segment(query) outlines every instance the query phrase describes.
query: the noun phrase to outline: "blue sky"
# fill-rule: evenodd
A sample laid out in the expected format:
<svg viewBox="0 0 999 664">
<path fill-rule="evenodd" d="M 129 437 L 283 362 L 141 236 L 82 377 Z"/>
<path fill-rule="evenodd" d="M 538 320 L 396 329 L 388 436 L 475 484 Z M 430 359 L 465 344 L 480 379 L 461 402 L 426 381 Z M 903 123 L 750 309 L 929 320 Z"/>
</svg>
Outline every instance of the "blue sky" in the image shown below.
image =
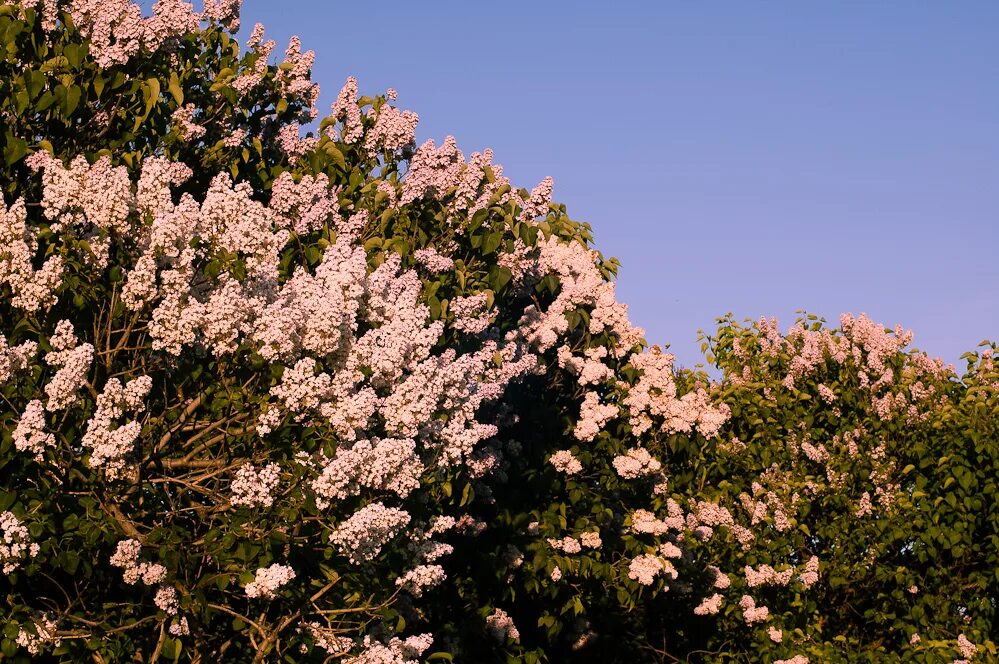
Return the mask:
<svg viewBox="0 0 999 664">
<path fill-rule="evenodd" d="M 622 260 L 618 294 L 652 343 L 668 343 L 684 366 L 700 362 L 696 330 L 713 329 L 715 317 L 731 311 L 741 318 L 776 315 L 785 328 L 801 308 L 837 321 L 840 311 L 863 312 L 892 327 L 898 322 L 915 331 L 914 345 L 951 363 L 985 337 L 999 338 L 999 10 L 997 2 L 623 2 L 615 4 L 585 2 L 353 2 L 246 0 L 241 37 L 261 21 L 282 50 L 293 33 L 318 54 L 313 78 L 321 83 L 324 113 L 348 74 L 357 76 L 363 94 L 397 88 L 400 106 L 419 113 L 418 140 L 454 135 L 466 154 L 490 146 L 514 183 L 529 189 L 548 174 L 555 179 L 555 199 L 566 203 L 572 217 L 592 223 L 599 249 Z"/>
</svg>

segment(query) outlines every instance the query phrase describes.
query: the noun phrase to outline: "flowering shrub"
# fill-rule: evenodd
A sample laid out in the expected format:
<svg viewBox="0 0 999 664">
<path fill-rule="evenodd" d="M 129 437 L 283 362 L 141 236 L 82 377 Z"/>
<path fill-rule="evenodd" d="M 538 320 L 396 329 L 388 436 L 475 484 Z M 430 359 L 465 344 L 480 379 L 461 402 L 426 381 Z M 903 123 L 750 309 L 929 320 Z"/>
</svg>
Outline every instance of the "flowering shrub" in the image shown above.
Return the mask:
<svg viewBox="0 0 999 664">
<path fill-rule="evenodd" d="M 494 494 L 498 511 L 486 520 L 508 529 L 495 540 L 493 585 L 478 584 L 473 592 L 504 609 L 519 628 L 519 641 L 506 647 L 523 659 L 668 661 L 693 655 L 713 661 L 956 661 L 995 658 L 996 539 L 999 516 L 991 503 L 999 461 L 996 425 L 999 399 L 992 347 L 968 356 L 968 369 L 960 380 L 953 370 L 908 347 L 912 333 L 887 330 L 865 317 L 844 316 L 835 330 L 814 319 L 801 319 L 785 333 L 767 319 L 746 328 L 727 318 L 704 346 L 722 374 L 715 382 L 702 373 L 664 371 L 650 396 L 682 394 L 646 424 L 635 417 L 635 386 L 654 385 L 652 372 L 631 373 L 647 357 L 668 368 L 669 358 L 653 349 L 617 369 L 620 411 L 593 442 L 565 450 L 552 430 L 542 433 L 551 463 L 527 462 L 523 471 L 531 480 Z M 598 550 L 564 546 L 568 535 L 598 528 L 602 542 Z M 465 638 L 467 650 L 485 658 L 488 649 Z M 686 402 L 705 410 L 676 418 Z M 573 434 L 573 422 L 565 417 L 562 440 Z M 575 458 L 581 467 L 568 474 L 564 466 Z M 480 567 L 471 576 L 490 578 Z"/>
<path fill-rule="evenodd" d="M 453 539 L 472 536 L 485 526 L 468 515 L 473 479 L 498 471 L 502 455 L 495 438 L 511 414 L 501 406 L 506 391 L 539 371 L 539 337 L 560 326 L 570 304 L 558 302 L 558 270 L 582 266 L 601 281 L 609 274 L 586 248 L 587 231 L 550 207 L 550 180 L 531 192 L 513 190 L 487 152 L 466 159 L 454 144 L 414 146 L 415 114 L 391 106 L 394 95 L 358 99 L 356 81 L 349 79 L 317 133 L 301 136 L 301 124 L 316 118 L 317 87 L 309 79 L 313 56 L 293 40 L 279 66 L 268 62 L 274 47 L 257 25 L 243 54 L 230 35 L 238 26 L 238 2 L 208 2 L 201 13 L 182 2 L 157 2 L 150 17 L 129 2 L 10 3 L 0 7 L 0 31 L 6 40 L 2 206 L 0 220 L 0 381 L 3 397 L 3 566 L 12 610 L 6 615 L 3 655 L 46 653 L 69 661 L 222 657 L 232 661 L 343 656 L 354 662 L 415 661 L 434 645 L 432 633 L 396 636 L 420 621 L 417 600 L 446 580 Z"/>
<path fill-rule="evenodd" d="M 395 91 L 367 98 L 351 77 L 316 128 L 318 87 L 309 79 L 314 56 L 293 38 L 280 63 L 259 24 L 238 47 L 239 0 L 158 1 L 149 16 L 127 0 L 26 0 L 0 5 L 0 34 L 4 39 L 0 227 L 0 554 L 6 603 L 0 653 L 72 661 L 340 661 L 357 664 L 433 661 L 654 661 L 691 656 L 833 661 L 897 652 L 908 658 L 993 656 L 997 376 L 989 352 L 974 356 L 962 381 L 865 318 L 844 318 L 840 331 L 803 321 L 785 335 L 767 320 L 747 329 L 727 320 L 708 344 L 723 379 L 675 369 L 667 352 L 646 345 L 613 291 L 616 263 L 591 249 L 589 228 L 568 219 L 547 178 L 530 191 L 512 187 L 488 150 L 465 157 L 452 138 L 415 145 L 416 114 L 394 107 Z"/>
</svg>

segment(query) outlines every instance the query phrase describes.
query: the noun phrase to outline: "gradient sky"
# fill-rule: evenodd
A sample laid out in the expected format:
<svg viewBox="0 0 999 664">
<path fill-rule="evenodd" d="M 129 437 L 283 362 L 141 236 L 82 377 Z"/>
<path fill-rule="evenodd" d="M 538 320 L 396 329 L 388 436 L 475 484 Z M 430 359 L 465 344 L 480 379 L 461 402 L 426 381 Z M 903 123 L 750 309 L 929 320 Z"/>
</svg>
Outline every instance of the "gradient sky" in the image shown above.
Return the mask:
<svg viewBox="0 0 999 664">
<path fill-rule="evenodd" d="M 732 311 L 740 318 L 776 315 L 786 329 L 801 308 L 836 321 L 841 311 L 863 312 L 892 327 L 898 322 L 915 331 L 914 345 L 951 363 L 984 338 L 999 336 L 999 2 L 618 2 L 503 2 L 364 2 L 247 0 L 244 5 L 242 40 L 259 20 L 282 51 L 292 33 L 318 54 L 313 78 L 321 83 L 324 113 L 348 74 L 357 76 L 362 94 L 397 88 L 400 106 L 419 113 L 418 141 L 453 134 L 466 154 L 490 146 L 514 184 L 530 189 L 547 174 L 555 178 L 555 199 L 566 203 L 572 218 L 591 222 L 599 249 L 622 260 L 618 292 L 652 343 L 668 343 L 683 366 L 701 362 L 696 330 L 713 328 L 716 317 Z"/>
</svg>

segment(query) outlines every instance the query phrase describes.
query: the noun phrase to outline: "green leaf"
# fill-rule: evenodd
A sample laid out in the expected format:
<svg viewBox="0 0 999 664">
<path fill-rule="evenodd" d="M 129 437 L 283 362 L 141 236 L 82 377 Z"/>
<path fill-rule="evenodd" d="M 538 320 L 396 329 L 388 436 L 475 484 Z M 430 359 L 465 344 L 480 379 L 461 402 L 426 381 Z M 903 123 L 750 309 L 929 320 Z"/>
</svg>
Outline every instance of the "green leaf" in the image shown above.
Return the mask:
<svg viewBox="0 0 999 664">
<path fill-rule="evenodd" d="M 331 142 L 326 144 L 324 150 L 342 170 L 347 170 L 346 163 L 343 153 Z"/>
<path fill-rule="evenodd" d="M 501 231 L 493 231 L 486 235 L 482 242 L 482 252 L 487 255 L 492 254 L 499 247 L 502 242 L 503 236 Z"/>
<path fill-rule="evenodd" d="M 5 165 L 10 166 L 19 161 L 28 153 L 28 143 L 22 139 L 8 135 L 4 153 Z"/>
<path fill-rule="evenodd" d="M 66 57 L 69 64 L 74 68 L 79 68 L 85 56 L 87 55 L 88 49 L 85 44 L 67 44 L 63 49 L 63 53 Z"/>
<path fill-rule="evenodd" d="M 157 102 L 160 94 L 160 83 L 158 79 L 154 78 L 149 78 L 145 83 L 143 90 L 145 101 L 145 110 L 141 118 L 140 123 L 146 119 L 150 114 L 153 108 Z"/>
<path fill-rule="evenodd" d="M 184 101 L 184 94 L 180 84 L 178 75 L 175 71 L 171 71 L 170 75 L 170 79 L 168 87 L 169 92 L 179 106 L 183 105 Z"/>
<path fill-rule="evenodd" d="M 82 91 L 80 87 L 76 85 L 72 85 L 66 89 L 65 98 L 63 104 L 63 111 L 66 116 L 71 116 L 78 106 L 81 98 Z"/>
</svg>

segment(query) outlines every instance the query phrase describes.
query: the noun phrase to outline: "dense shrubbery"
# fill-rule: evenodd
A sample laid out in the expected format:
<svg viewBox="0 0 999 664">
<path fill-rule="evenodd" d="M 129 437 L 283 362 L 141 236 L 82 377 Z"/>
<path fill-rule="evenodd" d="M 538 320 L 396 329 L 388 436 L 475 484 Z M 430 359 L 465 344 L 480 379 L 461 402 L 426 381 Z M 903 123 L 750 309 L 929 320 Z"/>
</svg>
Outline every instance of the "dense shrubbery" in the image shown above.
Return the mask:
<svg viewBox="0 0 999 664">
<path fill-rule="evenodd" d="M 3 206 L 0 210 L 0 519 L 4 601 L 2 657 L 50 656 L 65 661 L 341 661 L 373 664 L 445 659 L 464 661 L 884 660 L 943 661 L 995 656 L 997 385 L 990 349 L 972 356 L 963 379 L 912 350 L 903 332 L 846 316 L 835 331 L 807 318 L 782 335 L 772 321 L 744 327 L 727 318 L 705 345 L 722 378 L 673 369 L 671 356 L 646 344 L 613 294 L 614 264 L 590 249 L 590 230 L 550 202 L 550 179 L 530 191 L 514 189 L 486 151 L 466 159 L 451 140 L 414 146 L 415 114 L 393 107 L 394 93 L 362 98 L 350 78 L 318 129 L 303 136 L 302 126 L 317 118 L 311 56 L 294 39 L 278 65 L 258 25 L 243 52 L 237 44 L 238 1 L 210 0 L 200 15 L 178 0 L 160 0 L 149 18 L 126 0 L 40 0 L 1 5 Z"/>
</svg>

